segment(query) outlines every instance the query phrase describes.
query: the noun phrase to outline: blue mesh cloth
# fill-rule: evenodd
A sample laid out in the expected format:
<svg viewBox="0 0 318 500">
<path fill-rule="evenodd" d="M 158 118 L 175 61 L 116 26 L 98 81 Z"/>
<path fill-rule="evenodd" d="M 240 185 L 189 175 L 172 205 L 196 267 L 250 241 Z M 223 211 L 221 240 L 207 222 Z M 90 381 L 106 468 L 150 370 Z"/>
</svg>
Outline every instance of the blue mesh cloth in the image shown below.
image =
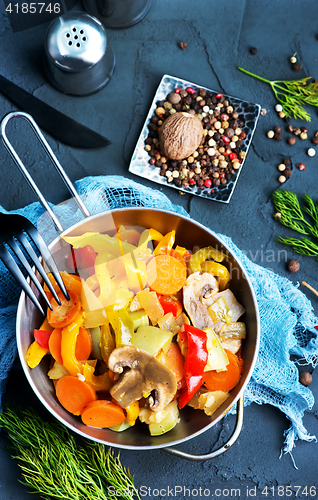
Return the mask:
<svg viewBox="0 0 318 500">
<path fill-rule="evenodd" d="M 311 364 L 313 368 L 317 364 L 318 348 L 318 331 L 314 328 L 318 323 L 318 318 L 314 315 L 312 305 L 305 295 L 287 279 L 251 262 L 241 250 L 237 248 L 229 237 L 219 234 L 217 235 L 233 251 L 243 264 L 254 288 L 259 306 L 261 329 L 259 353 L 253 373 L 245 392 L 245 403 L 270 404 L 278 408 L 287 416 L 291 423 L 290 427 L 285 432 L 284 452 L 291 452 L 297 438 L 308 441 L 316 440 L 315 436 L 311 436 L 303 424 L 304 412 L 313 406 L 314 398 L 310 389 L 299 383 L 297 365 L 291 360 L 297 357 L 299 363 Z M 75 187 L 92 215 L 105 210 L 129 206 L 142 206 L 160 208 L 188 216 L 187 212 L 182 207 L 175 205 L 162 193 L 120 176 L 101 176 L 97 177 L 87 177 L 76 182 Z M 0 260 L 0 404 L 10 370 L 17 355 L 15 336 L 15 322 L 16 310 L 20 289 Z M 57 234 L 40 204 L 36 202 L 22 209 L 16 210 L 9 213 L 19 213 L 27 217 L 36 225 L 47 242 L 53 241 Z M 52 208 L 65 228 L 83 218 L 81 212 L 75 208 L 72 201 Z"/>
</svg>

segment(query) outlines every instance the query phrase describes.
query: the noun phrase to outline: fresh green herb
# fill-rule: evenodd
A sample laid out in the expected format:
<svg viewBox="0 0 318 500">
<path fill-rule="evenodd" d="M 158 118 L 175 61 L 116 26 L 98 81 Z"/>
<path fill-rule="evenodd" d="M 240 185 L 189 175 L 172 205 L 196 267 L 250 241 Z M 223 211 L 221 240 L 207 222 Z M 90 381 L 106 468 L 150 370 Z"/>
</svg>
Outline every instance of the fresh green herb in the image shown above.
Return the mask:
<svg viewBox="0 0 318 500">
<path fill-rule="evenodd" d="M 11 442 L 8 448 L 13 458 L 17 459 L 24 479 L 21 483 L 30 487 L 45 500 L 109 500 L 115 497 L 127 500 L 140 499 L 130 472 L 123 467 L 119 459 L 119 455 L 115 458 L 111 450 L 106 451 L 103 445 L 99 443 L 83 440 L 83 446 L 78 446 L 73 436 L 58 422 L 45 422 L 33 409 L 15 410 L 6 407 L 0 415 L 0 426 L 5 429 Z"/>
<path fill-rule="evenodd" d="M 248 71 L 238 66 L 239 70 L 270 85 L 277 99 L 281 103 L 284 112 L 287 117 L 292 116 L 295 118 L 305 119 L 307 121 L 311 121 L 310 115 L 302 106 L 307 104 L 315 106 L 318 106 L 318 82 L 314 80 L 312 82 L 308 83 L 312 76 L 297 80 L 276 80 L 272 81 L 259 76 Z"/>
<path fill-rule="evenodd" d="M 306 237 L 300 239 L 292 237 L 280 237 L 276 240 L 281 243 L 292 247 L 298 253 L 304 255 L 318 257 L 318 202 L 314 203 L 311 197 L 307 193 L 303 198 L 305 205 L 301 206 L 296 194 L 290 191 L 282 190 L 277 190 L 272 195 L 272 199 L 279 217 L 276 218 L 283 225 L 301 234 L 312 237 L 313 239 Z M 309 217 L 310 222 L 306 219 L 305 214 Z"/>
</svg>

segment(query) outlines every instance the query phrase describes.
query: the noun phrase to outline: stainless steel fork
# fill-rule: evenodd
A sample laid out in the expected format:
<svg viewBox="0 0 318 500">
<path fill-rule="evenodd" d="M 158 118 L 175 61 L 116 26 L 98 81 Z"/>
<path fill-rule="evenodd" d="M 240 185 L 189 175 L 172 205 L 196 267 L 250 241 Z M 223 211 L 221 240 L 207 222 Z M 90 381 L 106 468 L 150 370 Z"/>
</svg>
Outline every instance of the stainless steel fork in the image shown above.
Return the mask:
<svg viewBox="0 0 318 500">
<path fill-rule="evenodd" d="M 15 278 L 25 292 L 42 314 L 45 314 L 42 307 L 34 293 L 21 268 L 21 265 L 25 270 L 44 299 L 49 308 L 53 309 L 41 285 L 32 268 L 34 265 L 57 302 L 60 304 L 60 301 L 35 250 L 32 245 L 31 240 L 39 251 L 45 263 L 65 297 L 69 300 L 69 296 L 55 262 L 48 248 L 40 234 L 29 220 L 25 217 L 21 215 L 0 213 L 0 258 Z M 25 252 L 29 257 L 31 264 L 27 258 Z M 20 265 L 20 267 L 17 262 L 17 258 Z"/>
</svg>

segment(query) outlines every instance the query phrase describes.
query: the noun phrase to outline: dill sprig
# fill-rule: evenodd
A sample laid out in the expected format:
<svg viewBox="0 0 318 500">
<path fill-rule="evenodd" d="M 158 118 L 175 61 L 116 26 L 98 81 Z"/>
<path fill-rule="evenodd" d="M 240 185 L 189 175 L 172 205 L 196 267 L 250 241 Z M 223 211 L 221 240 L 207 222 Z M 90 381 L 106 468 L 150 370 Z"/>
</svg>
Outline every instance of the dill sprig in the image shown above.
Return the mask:
<svg viewBox="0 0 318 500">
<path fill-rule="evenodd" d="M 313 77 L 307 77 L 297 80 L 269 80 L 250 72 L 238 66 L 239 70 L 270 85 L 274 93 L 277 100 L 281 103 L 285 115 L 289 117 L 292 116 L 295 118 L 303 119 L 307 121 L 311 121 L 310 113 L 303 109 L 303 105 L 307 105 L 318 106 L 318 83 L 314 80 L 309 83 L 309 80 Z"/>
<path fill-rule="evenodd" d="M 83 440 L 83 445 L 79 446 L 73 437 L 64 426 L 58 422 L 46 422 L 32 409 L 18 409 L 14 410 L 7 407 L 0 415 L 0 424 L 6 431 L 11 444 L 7 447 L 13 458 L 17 460 L 23 476 L 22 484 L 30 487 L 45 500 L 109 500 L 115 497 L 127 500 L 140 499 L 130 472 L 122 466 L 118 456 L 114 456 L 111 450 L 105 451 L 105 447 L 99 443 Z"/>
<path fill-rule="evenodd" d="M 288 237 L 279 237 L 277 241 L 293 248 L 296 253 L 309 256 L 318 257 L 318 201 L 316 204 L 307 193 L 303 197 L 304 205 L 301 206 L 296 194 L 290 191 L 284 190 L 277 190 L 272 195 L 272 199 L 279 217 L 276 219 L 283 225 L 301 234 L 312 237 L 313 239 L 306 237 L 302 238 Z M 309 217 L 310 221 L 304 217 L 306 213 Z"/>
</svg>

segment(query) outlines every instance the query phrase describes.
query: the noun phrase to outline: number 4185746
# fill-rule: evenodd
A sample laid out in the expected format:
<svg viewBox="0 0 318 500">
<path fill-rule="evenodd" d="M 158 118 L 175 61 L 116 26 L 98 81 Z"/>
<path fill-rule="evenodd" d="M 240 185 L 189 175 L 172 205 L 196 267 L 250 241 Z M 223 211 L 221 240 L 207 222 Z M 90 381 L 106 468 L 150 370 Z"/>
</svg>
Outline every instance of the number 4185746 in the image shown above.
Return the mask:
<svg viewBox="0 0 318 500">
<path fill-rule="evenodd" d="M 45 12 L 53 13 L 57 14 L 61 12 L 61 7 L 60 3 L 53 3 L 55 4 L 49 3 L 50 4 L 43 3 L 39 3 L 35 2 L 27 3 L 25 2 L 20 5 L 17 3 L 15 4 L 9 3 L 6 8 L 6 12 L 11 13 L 20 13 L 27 14 L 27 13 L 31 14 Z"/>
</svg>

